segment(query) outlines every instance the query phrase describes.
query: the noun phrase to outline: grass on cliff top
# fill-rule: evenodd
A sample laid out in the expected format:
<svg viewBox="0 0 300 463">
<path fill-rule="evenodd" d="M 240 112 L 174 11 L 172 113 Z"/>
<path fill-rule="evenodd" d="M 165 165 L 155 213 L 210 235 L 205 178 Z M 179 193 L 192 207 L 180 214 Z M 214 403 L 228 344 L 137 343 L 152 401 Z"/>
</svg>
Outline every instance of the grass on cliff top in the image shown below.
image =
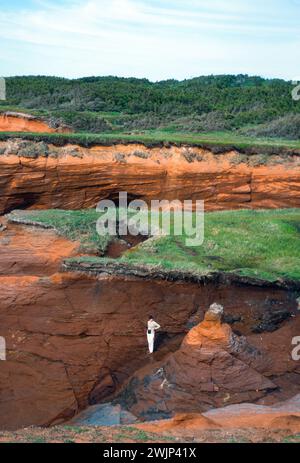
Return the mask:
<svg viewBox="0 0 300 463">
<path fill-rule="evenodd" d="M 149 130 L 139 133 L 133 133 L 117 132 L 93 134 L 89 133 L 32 133 L 10 132 L 0 132 L 0 141 L 4 141 L 10 138 L 23 138 L 38 141 L 43 141 L 63 146 L 68 143 L 78 144 L 86 147 L 97 144 L 128 143 L 141 143 L 149 146 L 161 143 L 186 144 L 208 147 L 234 148 L 242 150 L 249 149 L 260 152 L 260 150 L 271 151 L 276 152 L 281 149 L 300 149 L 300 141 L 271 138 L 258 138 L 239 135 L 232 132 L 184 133 Z"/>
<path fill-rule="evenodd" d="M 205 214 L 204 235 L 204 241 L 202 245 L 194 247 L 186 246 L 186 236 L 166 236 L 146 241 L 125 253 L 120 259 L 130 265 L 147 265 L 156 266 L 168 269 L 205 273 L 213 271 L 231 272 L 237 274 L 271 281 L 280 278 L 300 280 L 300 209 L 285 209 L 283 210 L 250 210 L 211 212 Z M 93 210 L 69 211 L 55 210 L 33 211 L 24 212 L 24 218 L 50 225 L 57 229 L 59 233 L 73 240 L 81 241 L 84 247 L 103 251 L 110 240 L 109 236 L 101 237 L 96 232 L 96 221 L 100 214 Z M 97 262 L 98 257 L 84 257 L 80 260 Z"/>
<path fill-rule="evenodd" d="M 10 214 L 8 216 L 15 219 L 18 221 L 32 222 L 38 224 L 45 225 L 55 229 L 60 235 L 70 240 L 80 242 L 82 251 L 89 253 L 97 253 L 101 255 L 105 250 L 111 240 L 110 235 L 101 236 L 97 233 L 96 224 L 100 214 L 95 209 L 77 210 L 68 211 L 64 210 L 54 209 L 53 210 L 25 211 L 17 211 Z"/>
</svg>

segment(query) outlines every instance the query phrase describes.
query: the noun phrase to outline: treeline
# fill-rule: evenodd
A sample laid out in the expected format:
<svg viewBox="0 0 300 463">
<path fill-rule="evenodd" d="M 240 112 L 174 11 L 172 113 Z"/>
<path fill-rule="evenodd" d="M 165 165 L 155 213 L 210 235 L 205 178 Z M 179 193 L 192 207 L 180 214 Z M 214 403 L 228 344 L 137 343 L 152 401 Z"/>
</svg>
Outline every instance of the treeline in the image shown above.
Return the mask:
<svg viewBox="0 0 300 463">
<path fill-rule="evenodd" d="M 63 119 L 74 126 L 76 130 L 100 131 L 121 130 L 131 131 L 152 129 L 195 132 L 219 130 L 259 130 L 261 123 L 264 131 L 270 136 L 276 136 L 277 128 L 281 128 L 281 136 L 288 136 L 293 132 L 293 137 L 300 136 L 299 131 L 289 130 L 287 135 L 282 130 L 282 118 L 288 117 L 289 122 L 300 119 L 300 103 L 293 100 L 291 94 L 293 84 L 279 79 L 266 79 L 244 75 L 221 75 L 200 77 L 182 81 L 170 80 L 153 83 L 145 79 L 106 77 L 91 77 L 72 80 L 62 78 L 37 76 L 33 77 L 13 77 L 7 79 L 7 100 L 4 104 L 31 110 L 39 110 Z M 270 131 L 267 127 L 271 122 Z"/>
</svg>

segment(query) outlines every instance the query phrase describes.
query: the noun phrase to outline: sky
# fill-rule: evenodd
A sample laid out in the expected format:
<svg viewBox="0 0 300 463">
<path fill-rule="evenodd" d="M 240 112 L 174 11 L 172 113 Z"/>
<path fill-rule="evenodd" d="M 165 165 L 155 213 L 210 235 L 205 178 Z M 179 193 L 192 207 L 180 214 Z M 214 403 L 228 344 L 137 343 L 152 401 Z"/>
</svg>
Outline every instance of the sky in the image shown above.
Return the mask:
<svg viewBox="0 0 300 463">
<path fill-rule="evenodd" d="M 0 0 L 0 76 L 25 75 L 54 75 L 72 78 L 95 75 L 114 75 L 128 77 L 148 78 L 152 81 L 163 80 L 171 78 L 184 79 L 202 75 L 219 74 L 245 74 L 284 78 L 290 80 L 300 80 L 300 0 L 85 0 Z"/>
</svg>

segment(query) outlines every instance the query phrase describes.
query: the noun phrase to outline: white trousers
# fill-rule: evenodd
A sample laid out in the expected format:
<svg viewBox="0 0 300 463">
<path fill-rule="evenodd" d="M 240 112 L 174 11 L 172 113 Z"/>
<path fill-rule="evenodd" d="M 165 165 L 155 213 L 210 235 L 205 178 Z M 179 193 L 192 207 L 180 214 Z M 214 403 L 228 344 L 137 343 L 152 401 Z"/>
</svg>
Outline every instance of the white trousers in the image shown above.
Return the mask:
<svg viewBox="0 0 300 463">
<path fill-rule="evenodd" d="M 153 353 L 154 347 L 154 342 L 155 334 L 154 329 L 152 332 L 152 329 L 150 333 L 149 334 L 147 330 L 147 339 L 149 348 L 149 352 L 152 353 Z"/>
</svg>

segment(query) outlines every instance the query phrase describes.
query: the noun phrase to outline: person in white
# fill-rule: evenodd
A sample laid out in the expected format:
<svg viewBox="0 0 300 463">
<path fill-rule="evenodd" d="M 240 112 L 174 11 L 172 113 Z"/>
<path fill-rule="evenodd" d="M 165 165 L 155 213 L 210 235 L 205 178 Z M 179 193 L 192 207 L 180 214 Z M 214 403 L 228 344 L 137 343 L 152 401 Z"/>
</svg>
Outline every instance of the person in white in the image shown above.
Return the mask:
<svg viewBox="0 0 300 463">
<path fill-rule="evenodd" d="M 152 354 L 154 349 L 154 343 L 155 335 L 155 331 L 160 328 L 160 325 L 154 321 L 153 317 L 154 316 L 150 315 L 148 320 L 147 329 L 147 337 L 149 349 L 150 354 Z"/>
</svg>

